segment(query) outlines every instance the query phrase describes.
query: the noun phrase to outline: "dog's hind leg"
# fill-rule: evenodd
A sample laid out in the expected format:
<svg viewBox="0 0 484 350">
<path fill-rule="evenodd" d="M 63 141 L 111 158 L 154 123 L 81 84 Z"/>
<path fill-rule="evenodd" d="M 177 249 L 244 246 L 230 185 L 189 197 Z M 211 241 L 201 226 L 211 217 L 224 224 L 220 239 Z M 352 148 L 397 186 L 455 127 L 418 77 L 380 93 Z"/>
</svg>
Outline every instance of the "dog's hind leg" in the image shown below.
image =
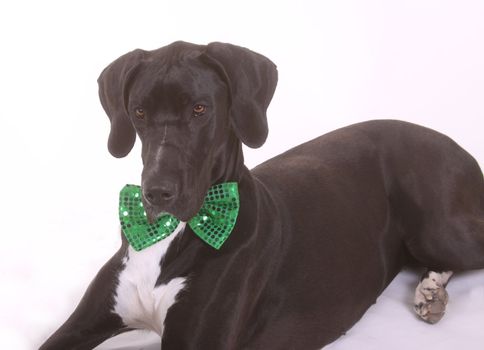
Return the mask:
<svg viewBox="0 0 484 350">
<path fill-rule="evenodd" d="M 421 265 L 428 268 L 433 271 L 461 271 L 484 268 L 484 212 L 482 220 L 475 215 L 461 215 L 457 218 L 442 219 L 443 224 L 431 233 L 430 229 L 417 239 L 417 246 L 415 241 L 407 245 L 413 257 L 417 259 Z"/>
<path fill-rule="evenodd" d="M 428 240 L 421 246 L 425 247 L 425 251 L 413 249 L 420 252 L 416 255 L 422 263 L 431 267 L 429 270 L 422 278 L 416 289 L 414 303 L 414 308 L 418 316 L 427 322 L 432 324 L 438 322 L 444 315 L 448 299 L 448 295 L 445 288 L 454 271 L 460 271 L 484 268 L 484 221 L 475 217 L 470 219 L 463 216 L 458 220 L 455 220 L 453 224 L 448 224 L 449 231 L 441 231 L 444 233 L 439 237 L 433 237 L 433 244 Z"/>
<path fill-rule="evenodd" d="M 446 230 L 442 229 L 439 236 L 430 234 L 420 237 L 418 247 L 412 246 L 411 253 L 421 264 L 430 268 L 422 278 L 416 289 L 414 303 L 414 308 L 418 316 L 425 321 L 432 324 L 438 322 L 444 315 L 448 299 L 448 295 L 445 288 L 453 272 L 484 268 L 484 220 L 462 215 L 459 219 L 447 220 Z"/>
<path fill-rule="evenodd" d="M 451 271 L 456 272 L 484 268 L 484 181 L 482 172 L 477 163 L 469 154 L 445 137 L 436 136 L 432 142 L 420 144 L 422 152 L 412 152 L 413 158 L 407 159 L 405 176 L 399 179 L 395 204 L 395 213 L 400 216 L 400 222 L 405 231 L 404 240 L 409 254 L 417 264 L 428 269 L 432 272 L 422 280 L 417 288 L 416 303 L 417 314 L 430 323 L 436 323 L 443 315 L 447 298 L 445 286 L 451 274 L 442 271 Z"/>
<path fill-rule="evenodd" d="M 452 271 L 438 272 L 428 270 L 422 277 L 420 282 L 416 288 L 414 302 L 414 309 L 417 315 L 425 321 L 432 324 L 438 322 L 444 315 L 448 299 L 448 295 L 445 288 L 453 273 Z"/>
</svg>

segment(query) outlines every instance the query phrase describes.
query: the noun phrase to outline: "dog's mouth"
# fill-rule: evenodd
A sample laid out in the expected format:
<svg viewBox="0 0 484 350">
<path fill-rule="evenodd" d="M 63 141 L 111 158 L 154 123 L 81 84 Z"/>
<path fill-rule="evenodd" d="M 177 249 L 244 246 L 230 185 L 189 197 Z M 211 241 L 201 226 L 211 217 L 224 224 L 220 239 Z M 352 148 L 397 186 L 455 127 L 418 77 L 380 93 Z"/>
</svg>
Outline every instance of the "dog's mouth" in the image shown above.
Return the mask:
<svg viewBox="0 0 484 350">
<path fill-rule="evenodd" d="M 150 224 L 152 224 L 158 219 L 166 215 L 173 215 L 165 211 L 158 211 L 154 208 L 148 204 L 145 203 L 143 204 L 145 209 L 147 219 Z"/>
<path fill-rule="evenodd" d="M 149 223 L 152 224 L 159 218 L 166 215 L 170 215 L 174 217 L 183 222 L 187 222 L 197 214 L 201 206 L 195 203 L 193 197 L 191 200 L 185 201 L 180 200 L 172 205 L 164 207 L 158 206 L 154 206 L 149 203 L 143 198 L 143 204 L 146 214 Z M 190 201 L 194 204 L 189 205 Z"/>
</svg>

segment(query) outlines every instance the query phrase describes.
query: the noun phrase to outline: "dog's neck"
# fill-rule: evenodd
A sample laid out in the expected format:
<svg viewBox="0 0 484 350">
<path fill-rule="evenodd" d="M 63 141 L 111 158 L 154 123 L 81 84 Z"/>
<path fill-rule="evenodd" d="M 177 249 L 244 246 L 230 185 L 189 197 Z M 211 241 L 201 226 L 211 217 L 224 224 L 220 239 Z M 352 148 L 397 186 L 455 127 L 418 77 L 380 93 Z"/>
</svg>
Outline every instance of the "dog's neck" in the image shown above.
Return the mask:
<svg viewBox="0 0 484 350">
<path fill-rule="evenodd" d="M 243 173 L 244 165 L 244 158 L 242 148 L 242 144 L 234 134 L 228 140 L 217 163 L 216 168 L 214 175 L 215 181 L 212 183 L 215 184 L 226 182 L 240 182 Z"/>
</svg>

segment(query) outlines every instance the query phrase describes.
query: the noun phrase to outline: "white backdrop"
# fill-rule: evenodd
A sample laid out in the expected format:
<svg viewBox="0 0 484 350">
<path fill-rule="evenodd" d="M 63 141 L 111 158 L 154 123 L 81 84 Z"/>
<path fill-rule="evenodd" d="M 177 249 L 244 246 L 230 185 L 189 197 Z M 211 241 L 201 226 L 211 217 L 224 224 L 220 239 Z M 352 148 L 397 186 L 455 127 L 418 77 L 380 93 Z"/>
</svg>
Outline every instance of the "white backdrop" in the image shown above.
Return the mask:
<svg viewBox="0 0 484 350">
<path fill-rule="evenodd" d="M 111 159 L 106 147 L 109 123 L 98 101 L 96 79 L 103 68 L 120 55 L 135 48 L 154 49 L 178 39 L 203 44 L 213 41 L 231 42 L 264 54 L 279 66 L 279 84 L 269 111 L 269 141 L 259 150 L 246 150 L 246 163 L 251 167 L 290 147 L 341 126 L 373 118 L 398 118 L 434 128 L 451 136 L 483 164 L 484 86 L 484 2 L 467 0 L 348 1 L 344 0 L 308 1 L 121 1 L 74 2 L 45 0 L 4 2 L 0 6 L 0 111 L 1 125 L 0 152 L 2 185 L 0 265 L 0 345 L 2 349 L 33 349 L 68 316 L 98 269 L 118 247 L 117 198 L 119 189 L 126 183 L 139 183 L 141 169 L 139 143 L 127 158 L 120 160 Z M 429 344 L 440 349 L 482 349 L 484 339 L 484 272 L 476 272 L 455 278 L 450 285 L 451 301 L 449 313 L 440 325 L 429 326 L 415 319 L 409 307 L 417 276 L 411 271 L 401 275 L 362 321 L 330 349 L 422 349 Z"/>
</svg>

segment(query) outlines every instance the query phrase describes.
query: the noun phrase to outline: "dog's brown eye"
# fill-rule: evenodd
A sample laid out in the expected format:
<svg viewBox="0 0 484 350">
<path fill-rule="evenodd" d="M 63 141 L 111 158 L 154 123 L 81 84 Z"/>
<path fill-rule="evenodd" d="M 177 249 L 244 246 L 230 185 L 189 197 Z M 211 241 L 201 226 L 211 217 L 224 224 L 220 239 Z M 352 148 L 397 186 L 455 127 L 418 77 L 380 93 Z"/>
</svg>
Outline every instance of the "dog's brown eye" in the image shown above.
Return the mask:
<svg viewBox="0 0 484 350">
<path fill-rule="evenodd" d="M 198 117 L 196 116 L 200 116 L 204 114 L 206 110 L 206 106 L 204 105 L 198 104 L 194 106 L 193 111 L 193 116 Z"/>
<path fill-rule="evenodd" d="M 144 109 L 140 108 L 136 108 L 135 113 L 137 118 L 140 119 L 144 119 L 145 115 L 145 113 Z"/>
</svg>

